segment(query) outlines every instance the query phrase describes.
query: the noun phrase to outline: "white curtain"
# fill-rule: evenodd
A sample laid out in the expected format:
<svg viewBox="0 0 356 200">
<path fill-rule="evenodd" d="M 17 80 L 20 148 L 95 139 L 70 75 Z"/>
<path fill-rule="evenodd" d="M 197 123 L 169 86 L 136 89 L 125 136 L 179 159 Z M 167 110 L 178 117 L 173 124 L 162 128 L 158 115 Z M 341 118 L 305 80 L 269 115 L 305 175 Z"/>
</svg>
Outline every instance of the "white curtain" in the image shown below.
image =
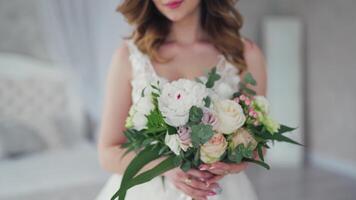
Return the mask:
<svg viewBox="0 0 356 200">
<path fill-rule="evenodd" d="M 115 8 L 120 2 L 116 0 L 96 1 L 98 0 L 41 0 L 40 7 L 40 11 L 43 22 L 48 50 L 54 61 L 55 61 L 71 68 L 79 81 L 77 85 L 87 110 L 94 122 L 98 122 L 101 115 L 102 99 L 105 79 L 107 70 L 112 54 L 119 44 L 120 39 L 127 34 L 129 30 L 121 15 L 115 12 Z"/>
</svg>

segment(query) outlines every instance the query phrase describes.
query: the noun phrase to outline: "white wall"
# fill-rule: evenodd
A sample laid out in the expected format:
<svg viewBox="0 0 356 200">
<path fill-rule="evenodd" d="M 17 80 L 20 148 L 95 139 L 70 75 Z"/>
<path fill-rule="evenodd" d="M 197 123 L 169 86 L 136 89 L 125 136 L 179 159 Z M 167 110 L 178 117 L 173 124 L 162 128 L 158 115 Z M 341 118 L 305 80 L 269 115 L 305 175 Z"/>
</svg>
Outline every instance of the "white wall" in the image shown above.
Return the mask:
<svg viewBox="0 0 356 200">
<path fill-rule="evenodd" d="M 268 89 L 267 96 L 271 104 L 271 113 L 274 118 L 283 124 L 293 127 L 299 128 L 291 133 L 286 133 L 287 136 L 303 144 L 304 125 L 303 118 L 303 101 L 304 97 L 303 88 L 303 80 L 302 76 L 304 72 L 302 46 L 303 48 L 303 27 L 299 18 L 293 17 L 275 17 L 271 16 L 264 19 L 263 28 L 263 45 L 268 67 Z M 286 143 L 280 143 L 276 142 L 269 151 L 267 155 L 269 161 L 273 166 L 277 165 L 285 167 L 298 167 L 302 166 L 303 160 L 304 149 L 299 146 Z"/>
</svg>

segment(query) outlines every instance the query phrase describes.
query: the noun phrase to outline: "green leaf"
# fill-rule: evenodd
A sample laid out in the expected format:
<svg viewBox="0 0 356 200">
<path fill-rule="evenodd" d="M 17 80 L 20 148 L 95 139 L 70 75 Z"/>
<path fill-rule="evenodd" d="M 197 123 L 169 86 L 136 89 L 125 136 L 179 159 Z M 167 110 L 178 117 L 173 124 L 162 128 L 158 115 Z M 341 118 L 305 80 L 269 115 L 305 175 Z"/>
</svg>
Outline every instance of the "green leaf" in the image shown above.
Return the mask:
<svg viewBox="0 0 356 200">
<path fill-rule="evenodd" d="M 253 159 L 245 158 L 244 161 L 254 163 L 263 167 L 267 169 L 268 171 L 270 168 L 270 166 L 266 163 L 262 161 L 255 160 Z"/>
<path fill-rule="evenodd" d="M 147 125 L 148 129 L 152 129 L 157 128 L 166 127 L 166 124 L 162 115 L 160 111 L 156 108 L 155 107 L 147 116 Z"/>
<path fill-rule="evenodd" d="M 165 152 L 169 150 L 168 146 L 164 145 L 159 151 L 158 154 L 161 155 L 165 153 Z"/>
<path fill-rule="evenodd" d="M 298 145 L 303 146 L 303 145 L 285 136 L 281 134 L 274 134 L 273 136 L 273 140 L 275 140 L 281 142 L 285 142 Z"/>
<path fill-rule="evenodd" d="M 255 91 L 252 89 L 247 87 L 244 83 L 240 82 L 239 84 L 239 88 L 242 93 L 248 94 L 254 96 L 257 94 L 256 91 Z"/>
<path fill-rule="evenodd" d="M 203 144 L 207 142 L 208 142 L 213 135 L 214 134 L 211 125 L 197 124 L 199 125 L 195 125 L 191 126 L 192 131 L 191 134 L 191 139 L 194 146 L 200 146 L 198 145 Z"/>
<path fill-rule="evenodd" d="M 141 93 L 141 97 L 144 97 L 144 94 L 146 87 L 142 89 Z"/>
<path fill-rule="evenodd" d="M 204 84 L 204 82 L 199 78 L 195 78 L 195 80 L 199 83 Z"/>
<path fill-rule="evenodd" d="M 192 106 L 189 112 L 189 121 L 195 123 L 200 123 L 203 116 L 203 112 L 202 109 L 196 106 Z"/>
<path fill-rule="evenodd" d="M 259 158 L 263 161 L 264 161 L 263 148 L 263 144 L 261 143 L 260 142 L 257 146 L 257 150 Z"/>
<path fill-rule="evenodd" d="M 185 172 L 186 172 L 192 168 L 192 163 L 189 161 L 184 161 L 182 165 L 179 167 Z"/>
<path fill-rule="evenodd" d="M 254 78 L 251 73 L 247 73 L 244 77 L 243 82 L 247 84 L 252 84 L 250 85 L 256 86 L 257 84 L 256 80 Z"/>
<path fill-rule="evenodd" d="M 145 165 L 159 157 L 158 150 L 150 148 L 151 147 L 147 147 L 137 154 L 127 167 L 122 178 L 120 189 L 115 193 L 111 199 L 113 200 L 117 198 L 120 195 L 119 199 L 122 200 L 125 198 L 126 192 L 122 191 L 126 191 L 126 187 L 129 182 L 129 180 L 133 178 Z"/>
<path fill-rule="evenodd" d="M 282 134 L 288 132 L 294 131 L 296 128 L 292 128 L 281 124 L 280 129 L 278 131 L 279 134 Z"/>
<path fill-rule="evenodd" d="M 159 133 L 168 131 L 167 130 L 167 127 L 160 127 L 158 128 L 150 128 L 143 131 L 142 133 L 147 135 L 148 134 L 155 134 Z"/>
<path fill-rule="evenodd" d="M 151 83 L 151 87 L 156 90 L 159 91 L 161 90 L 156 86 L 152 84 Z"/>
<path fill-rule="evenodd" d="M 205 85 L 206 85 L 207 88 L 213 88 L 216 80 L 217 82 L 221 77 L 218 73 L 217 75 L 216 68 L 215 66 L 208 74 L 208 79 Z"/>
<path fill-rule="evenodd" d="M 234 149 L 232 149 L 228 150 L 228 159 L 233 162 L 236 163 L 241 163 L 243 158 L 243 154 L 241 150 L 244 146 L 245 145 L 241 144 L 239 145 Z"/>
<path fill-rule="evenodd" d="M 122 193 L 126 193 L 127 190 L 137 185 L 145 183 L 162 174 L 170 170 L 179 166 L 181 162 L 180 158 L 178 156 L 172 155 L 153 168 L 147 171 L 142 173 L 131 180 L 130 180 L 125 189 L 126 191 L 123 190 Z M 119 200 L 123 200 L 125 199 L 120 197 L 122 196 L 120 196 Z"/>
<path fill-rule="evenodd" d="M 198 147 L 195 152 L 193 163 L 194 166 L 197 167 L 199 166 L 200 162 L 200 147 Z"/>
<path fill-rule="evenodd" d="M 174 127 L 169 125 L 168 124 L 167 129 L 169 135 L 173 135 L 177 133 L 177 129 Z"/>
<path fill-rule="evenodd" d="M 207 97 L 203 99 L 205 104 L 205 107 L 209 108 L 211 104 L 211 99 L 208 95 Z"/>
</svg>

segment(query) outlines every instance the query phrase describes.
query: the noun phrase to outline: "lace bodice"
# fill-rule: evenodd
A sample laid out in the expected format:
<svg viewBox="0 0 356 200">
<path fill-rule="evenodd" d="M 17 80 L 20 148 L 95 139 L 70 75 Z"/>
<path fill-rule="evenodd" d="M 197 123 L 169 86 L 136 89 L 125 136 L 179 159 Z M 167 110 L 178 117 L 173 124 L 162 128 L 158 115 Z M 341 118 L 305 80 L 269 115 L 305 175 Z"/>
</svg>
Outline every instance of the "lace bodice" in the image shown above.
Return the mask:
<svg viewBox="0 0 356 200">
<path fill-rule="evenodd" d="M 137 102 L 141 95 L 144 88 L 149 84 L 156 81 L 163 83 L 169 82 L 170 81 L 166 78 L 158 75 L 154 68 L 150 59 L 148 55 L 140 51 L 132 39 L 128 39 L 130 40 L 126 40 L 129 51 L 129 59 L 131 63 L 132 67 L 132 78 L 131 82 L 132 90 L 132 99 L 133 103 Z M 221 75 L 221 79 L 215 83 L 214 90 L 221 96 L 227 98 L 234 92 L 237 91 L 240 79 L 238 75 L 238 69 L 225 59 L 224 55 L 220 54 L 218 63 L 216 64 L 217 72 Z M 206 77 L 199 77 L 203 79 Z"/>
</svg>

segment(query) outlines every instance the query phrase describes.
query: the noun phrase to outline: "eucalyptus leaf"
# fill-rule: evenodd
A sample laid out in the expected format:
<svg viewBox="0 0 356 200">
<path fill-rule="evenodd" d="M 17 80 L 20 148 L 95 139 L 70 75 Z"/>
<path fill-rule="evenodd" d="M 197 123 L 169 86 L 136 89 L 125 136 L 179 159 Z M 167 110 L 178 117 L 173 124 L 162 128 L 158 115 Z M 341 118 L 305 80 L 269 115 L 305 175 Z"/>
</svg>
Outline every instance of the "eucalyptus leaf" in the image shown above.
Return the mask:
<svg viewBox="0 0 356 200">
<path fill-rule="evenodd" d="M 194 146 L 200 146 L 198 145 L 203 144 L 207 142 L 208 142 L 213 135 L 214 134 L 211 125 L 199 124 L 198 124 L 196 125 L 191 126 L 191 131 L 192 129 L 191 135 L 191 139 Z"/>
<path fill-rule="evenodd" d="M 211 99 L 208 95 L 207 97 L 203 99 L 205 104 L 205 107 L 209 108 L 211 104 Z"/>
<path fill-rule="evenodd" d="M 244 77 L 243 82 L 247 84 L 252 84 L 250 85 L 256 86 L 257 84 L 256 80 L 254 78 L 251 73 L 246 73 L 246 75 Z"/>
<path fill-rule="evenodd" d="M 208 74 L 208 79 L 205 85 L 206 85 L 207 88 L 213 88 L 216 81 L 217 81 L 222 77 L 215 71 L 217 70 L 215 66 Z"/>
<path fill-rule="evenodd" d="M 203 112 L 202 109 L 196 106 L 192 106 L 189 112 L 189 121 L 195 123 L 200 123 L 203 116 Z"/>
</svg>

